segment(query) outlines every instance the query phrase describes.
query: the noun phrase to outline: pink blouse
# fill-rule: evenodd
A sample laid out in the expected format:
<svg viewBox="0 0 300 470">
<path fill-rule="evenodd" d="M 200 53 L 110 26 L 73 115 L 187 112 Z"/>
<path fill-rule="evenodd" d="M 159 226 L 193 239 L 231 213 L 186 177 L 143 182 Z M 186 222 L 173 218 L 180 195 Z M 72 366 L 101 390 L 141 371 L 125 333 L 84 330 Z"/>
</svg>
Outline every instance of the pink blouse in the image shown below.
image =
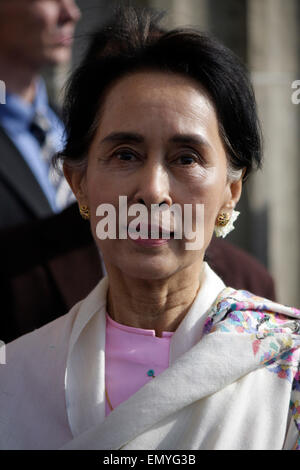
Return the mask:
<svg viewBox="0 0 300 470">
<path fill-rule="evenodd" d="M 169 355 L 172 332 L 163 332 L 162 337 L 156 337 L 154 330 L 136 328 L 123 325 L 113 320 L 106 313 L 106 335 L 105 358 L 105 375 L 106 393 L 113 408 L 115 408 L 124 401 L 126 400 L 148 382 L 161 373 L 169 366 Z M 111 411 L 107 399 L 106 400 L 106 417 Z"/>
</svg>

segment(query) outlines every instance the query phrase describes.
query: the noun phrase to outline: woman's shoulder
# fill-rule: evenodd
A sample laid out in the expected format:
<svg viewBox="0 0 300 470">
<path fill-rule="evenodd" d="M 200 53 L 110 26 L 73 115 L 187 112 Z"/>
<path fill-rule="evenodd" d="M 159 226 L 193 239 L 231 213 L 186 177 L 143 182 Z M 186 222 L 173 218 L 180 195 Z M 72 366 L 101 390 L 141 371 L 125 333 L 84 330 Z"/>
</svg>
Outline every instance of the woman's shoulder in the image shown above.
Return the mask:
<svg viewBox="0 0 300 470">
<path fill-rule="evenodd" d="M 296 319 L 300 320 L 300 310 L 296 308 L 287 306 L 266 298 L 257 295 L 246 290 L 236 289 L 227 286 L 218 296 L 214 304 L 219 309 L 229 308 L 231 310 L 242 310 L 267 312 L 276 314 L 280 314 L 292 317 Z"/>
<path fill-rule="evenodd" d="M 5 346 L 5 363 L 0 364 L 0 400 L 2 404 L 0 415 L 0 449 L 23 449 L 28 444 L 29 448 L 35 448 L 40 438 L 43 445 L 47 446 L 48 442 L 44 435 L 48 431 L 44 429 L 43 423 L 47 422 L 50 428 L 58 421 L 65 423 L 63 429 L 68 430 L 65 409 L 64 393 L 65 373 L 69 342 L 72 326 L 78 310 L 78 304 L 65 315 L 44 326 L 18 338 Z M 30 431 L 26 434 L 24 426 L 26 422 L 30 423 Z M 62 431 L 56 427 L 58 437 Z"/>
<path fill-rule="evenodd" d="M 107 287 L 107 281 L 105 279 L 100 281 L 87 297 L 75 304 L 68 313 L 31 332 L 24 335 L 7 344 L 5 348 L 6 354 L 6 369 L 10 369 L 12 366 L 27 362 L 34 365 L 35 359 L 41 364 L 43 359 L 48 360 L 57 354 L 57 358 L 63 358 L 67 355 L 70 339 L 76 322 L 84 325 L 86 318 L 98 311 L 100 306 L 105 302 L 105 294 Z"/>
<path fill-rule="evenodd" d="M 28 361 L 33 362 L 37 359 L 40 360 L 49 356 L 49 354 L 53 356 L 54 351 L 61 352 L 66 349 L 76 315 L 80 307 L 81 301 L 74 306 L 68 313 L 43 326 L 16 339 L 5 346 L 6 357 L 5 360 L 5 369 L 9 369 L 12 367 L 23 364 Z"/>
<path fill-rule="evenodd" d="M 300 310 L 296 308 L 290 307 L 256 295 L 246 290 L 237 290 L 229 286 L 222 290 L 209 310 L 205 326 L 205 332 L 208 333 L 217 328 L 223 329 L 224 331 L 228 328 L 237 332 L 247 332 L 259 336 L 262 330 L 264 335 L 268 331 L 274 333 L 284 333 L 289 332 L 300 336 Z"/>
</svg>

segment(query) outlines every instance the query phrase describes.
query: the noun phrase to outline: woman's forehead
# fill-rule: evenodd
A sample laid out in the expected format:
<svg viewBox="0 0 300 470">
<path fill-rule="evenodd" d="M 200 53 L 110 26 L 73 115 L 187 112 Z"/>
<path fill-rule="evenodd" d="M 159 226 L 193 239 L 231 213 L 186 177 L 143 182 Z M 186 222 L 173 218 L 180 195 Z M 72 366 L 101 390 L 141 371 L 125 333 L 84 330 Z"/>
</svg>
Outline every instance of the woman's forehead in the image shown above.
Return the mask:
<svg viewBox="0 0 300 470">
<path fill-rule="evenodd" d="M 218 131 L 218 124 L 214 107 L 207 95 L 194 80 L 180 75 L 161 72 L 147 72 L 134 73 L 121 78 L 112 85 L 106 94 L 101 111 L 100 122 L 100 134 L 118 131 L 127 131 L 136 132 L 149 127 L 158 130 L 158 126 L 164 126 L 164 131 L 168 128 L 170 132 L 176 133 L 181 132 L 185 133 L 199 129 L 204 130 L 209 127 L 214 134 Z"/>
<path fill-rule="evenodd" d="M 180 74 L 155 70 L 142 70 L 126 74 L 126 75 L 119 78 L 112 83 L 105 94 L 105 101 L 112 101 L 115 96 L 117 101 L 121 99 L 125 101 L 127 97 L 131 101 L 153 98 L 153 100 L 163 97 L 170 98 L 168 97 L 187 99 L 188 94 L 195 99 L 201 99 L 207 102 L 207 105 L 213 106 L 206 91 L 197 81 L 190 77 Z"/>
</svg>

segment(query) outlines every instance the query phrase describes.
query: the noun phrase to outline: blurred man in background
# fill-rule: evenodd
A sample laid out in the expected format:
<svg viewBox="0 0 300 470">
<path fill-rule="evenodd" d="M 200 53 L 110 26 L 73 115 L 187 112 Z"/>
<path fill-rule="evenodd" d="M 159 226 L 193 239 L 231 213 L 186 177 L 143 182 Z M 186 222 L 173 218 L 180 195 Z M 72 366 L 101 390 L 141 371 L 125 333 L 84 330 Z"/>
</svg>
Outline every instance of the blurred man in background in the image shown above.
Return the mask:
<svg viewBox="0 0 300 470">
<path fill-rule="evenodd" d="M 43 66 L 56 65 L 69 61 L 75 26 L 80 16 L 80 11 L 73 0 L 0 0 L 0 78 L 6 85 L 6 104 L 0 104 L 0 229 L 44 217 L 59 212 L 74 200 L 63 176 L 54 171 L 51 165 L 52 155 L 62 147 L 63 125 L 49 104 L 45 85 L 40 75 Z"/>
</svg>

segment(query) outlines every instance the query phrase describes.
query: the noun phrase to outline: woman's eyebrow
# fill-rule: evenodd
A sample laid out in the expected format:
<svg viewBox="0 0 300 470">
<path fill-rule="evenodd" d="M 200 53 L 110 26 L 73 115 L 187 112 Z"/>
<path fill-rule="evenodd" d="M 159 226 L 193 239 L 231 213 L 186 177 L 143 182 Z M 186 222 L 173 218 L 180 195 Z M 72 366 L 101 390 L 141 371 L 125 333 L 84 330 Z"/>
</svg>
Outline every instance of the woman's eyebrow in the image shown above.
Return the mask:
<svg viewBox="0 0 300 470">
<path fill-rule="evenodd" d="M 112 132 L 105 137 L 100 141 L 100 145 L 107 143 L 119 143 L 123 142 L 136 143 L 144 143 L 145 139 L 142 134 L 131 132 Z M 195 145 L 209 147 L 211 148 L 211 146 L 207 139 L 202 136 L 198 134 L 176 134 L 169 139 L 170 143 L 175 143 Z"/>
<path fill-rule="evenodd" d="M 123 141 L 135 143 L 140 143 L 144 142 L 144 138 L 141 134 L 128 132 L 113 132 L 109 134 L 106 137 L 100 141 L 100 145 L 104 143 L 112 143 L 125 142 Z"/>
<path fill-rule="evenodd" d="M 204 146 L 211 147 L 210 143 L 202 136 L 198 134 L 178 134 L 173 136 L 170 140 L 170 141 L 175 143 L 190 144 Z"/>
</svg>

